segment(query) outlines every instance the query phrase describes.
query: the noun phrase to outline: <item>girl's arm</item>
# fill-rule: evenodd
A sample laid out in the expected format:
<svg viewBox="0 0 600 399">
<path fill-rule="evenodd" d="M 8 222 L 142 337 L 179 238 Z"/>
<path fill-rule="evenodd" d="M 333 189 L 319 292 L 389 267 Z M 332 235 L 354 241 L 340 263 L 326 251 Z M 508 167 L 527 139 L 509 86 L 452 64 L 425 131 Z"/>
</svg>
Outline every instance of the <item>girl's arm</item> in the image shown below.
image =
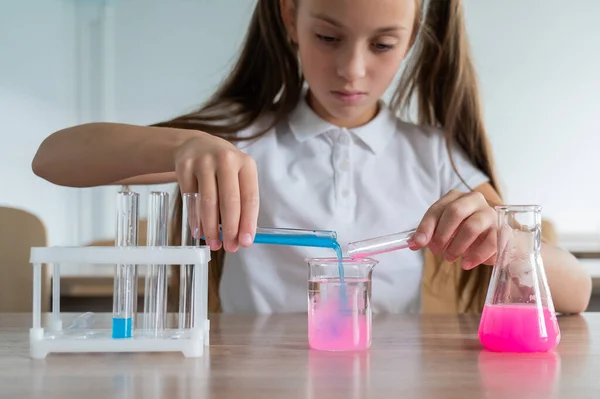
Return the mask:
<svg viewBox="0 0 600 399">
<path fill-rule="evenodd" d="M 42 142 L 32 162 L 32 169 L 35 174 L 55 184 L 74 187 L 89 187 L 113 184 L 155 184 L 175 181 L 174 152 L 181 144 L 202 133 L 195 131 L 148 127 L 111 123 L 90 123 L 61 130 L 51 135 Z"/>
<path fill-rule="evenodd" d="M 542 243 L 542 256 L 549 286 L 556 311 L 562 313 L 579 313 L 583 312 L 587 309 L 591 295 L 592 289 L 592 282 L 591 277 L 587 271 L 572 254 L 563 249 L 548 243 Z"/>
<path fill-rule="evenodd" d="M 252 244 L 256 228 L 259 206 L 258 178 L 255 161 L 228 141 L 201 131 L 128 125 L 111 123 L 91 123 L 58 131 L 44 140 L 33 159 L 32 168 L 35 174 L 55 184 L 74 187 L 88 187 L 113 184 L 154 184 L 178 181 L 181 193 L 200 193 L 201 202 L 201 230 L 212 250 L 216 252 L 223 244 L 226 251 L 238 251 L 239 245 L 248 246 Z M 219 224 L 222 224 L 223 242 L 221 237 Z"/>
<path fill-rule="evenodd" d="M 495 210 L 488 204 L 501 204 L 500 197 L 490 184 L 485 183 L 469 193 L 451 191 L 430 207 L 420 224 L 411 243 L 411 249 L 416 250 L 427 246 L 435 254 L 443 253 L 446 260 L 453 262 L 462 257 L 462 268 L 469 269 L 481 264 L 493 265 L 496 259 L 497 245 L 497 216 Z M 574 256 L 567 251 L 551 244 L 542 243 L 542 258 L 549 286 L 556 311 L 562 313 L 579 313 L 585 311 L 589 303 L 592 285 L 590 275 Z"/>
<path fill-rule="evenodd" d="M 164 184 L 177 182 L 177 178 L 175 172 L 167 172 L 163 173 L 157 173 L 138 176 L 133 177 L 120 180 L 114 183 L 116 185 L 147 185 Z"/>
</svg>

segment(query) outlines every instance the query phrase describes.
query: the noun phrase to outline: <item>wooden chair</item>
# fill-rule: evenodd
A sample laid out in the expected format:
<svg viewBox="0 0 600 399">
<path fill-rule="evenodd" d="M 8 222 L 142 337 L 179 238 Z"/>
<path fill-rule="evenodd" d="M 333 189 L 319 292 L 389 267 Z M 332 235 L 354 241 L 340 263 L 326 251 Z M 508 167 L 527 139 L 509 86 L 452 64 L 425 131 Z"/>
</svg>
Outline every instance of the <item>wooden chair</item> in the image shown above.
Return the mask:
<svg viewBox="0 0 600 399">
<path fill-rule="evenodd" d="M 0 207 L 0 268 L 2 275 L 0 282 L 0 312 L 32 312 L 33 284 L 33 268 L 29 261 L 31 247 L 47 246 L 47 234 L 45 226 L 38 217 L 26 211 L 10 207 Z M 50 311 L 50 275 L 46 267 L 42 267 L 42 312 Z"/>
</svg>

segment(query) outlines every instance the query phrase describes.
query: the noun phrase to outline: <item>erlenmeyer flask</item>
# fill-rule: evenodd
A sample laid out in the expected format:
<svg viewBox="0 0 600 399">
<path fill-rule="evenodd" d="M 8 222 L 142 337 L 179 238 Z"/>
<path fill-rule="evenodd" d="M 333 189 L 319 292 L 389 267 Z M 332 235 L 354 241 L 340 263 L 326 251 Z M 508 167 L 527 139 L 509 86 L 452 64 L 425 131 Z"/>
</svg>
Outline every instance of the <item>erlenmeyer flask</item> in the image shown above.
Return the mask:
<svg viewBox="0 0 600 399">
<path fill-rule="evenodd" d="M 483 346 L 492 351 L 507 352 L 544 352 L 552 349 L 560 342 L 560 332 L 541 257 L 541 207 L 536 205 L 496 207 L 498 218 L 498 238 L 497 259 L 493 271 L 479 328 L 479 338 Z"/>
</svg>

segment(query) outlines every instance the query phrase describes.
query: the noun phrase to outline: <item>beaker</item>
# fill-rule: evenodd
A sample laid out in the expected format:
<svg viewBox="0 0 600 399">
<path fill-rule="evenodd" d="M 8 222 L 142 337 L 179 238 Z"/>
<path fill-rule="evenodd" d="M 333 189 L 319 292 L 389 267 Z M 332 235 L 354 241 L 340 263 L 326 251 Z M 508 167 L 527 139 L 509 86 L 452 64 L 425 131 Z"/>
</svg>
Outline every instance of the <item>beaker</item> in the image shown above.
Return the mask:
<svg viewBox="0 0 600 399">
<path fill-rule="evenodd" d="M 541 256 L 541 207 L 537 205 L 509 205 L 496 207 L 498 222 L 497 255 L 479 327 L 479 339 L 483 346 L 491 351 L 506 352 L 544 352 L 552 349 L 560 342 L 560 332 Z"/>
<path fill-rule="evenodd" d="M 363 258 L 354 260 L 345 258 L 341 259 L 334 258 L 317 258 L 307 259 L 309 268 L 308 283 L 308 337 L 309 345 L 312 349 L 332 351 L 343 351 L 364 350 L 369 348 L 371 344 L 372 319 L 370 302 L 371 296 L 371 278 L 373 269 L 379 261 L 369 258 Z M 340 270 L 344 271 L 340 279 Z"/>
</svg>

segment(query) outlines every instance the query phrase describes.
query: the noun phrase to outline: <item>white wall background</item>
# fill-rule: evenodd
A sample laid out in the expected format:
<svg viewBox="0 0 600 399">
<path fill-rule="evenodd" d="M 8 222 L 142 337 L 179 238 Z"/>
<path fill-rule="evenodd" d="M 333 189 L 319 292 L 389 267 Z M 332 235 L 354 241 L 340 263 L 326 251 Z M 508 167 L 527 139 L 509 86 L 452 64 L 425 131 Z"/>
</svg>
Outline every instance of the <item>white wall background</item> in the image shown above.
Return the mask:
<svg viewBox="0 0 600 399">
<path fill-rule="evenodd" d="M 225 74 L 242 40 L 254 0 L 115 0 L 111 2 L 63 0 L 20 0 L 0 4 L 0 178 L 0 203 L 21 207 L 39 215 L 48 227 L 50 243 L 56 245 L 84 243 L 94 239 L 111 237 L 113 227 L 112 212 L 115 187 L 80 190 L 54 186 L 34 176 L 29 165 L 38 145 L 49 133 L 72 124 L 96 120 L 105 120 L 147 124 L 188 111 L 202 102 Z M 600 195 L 600 184 L 595 183 L 600 164 L 597 152 L 600 147 L 600 80 L 597 75 L 600 70 L 600 1 L 580 0 L 567 4 L 562 0 L 504 0 L 466 0 L 468 27 L 481 82 L 487 122 L 505 194 L 511 203 L 543 203 L 546 217 L 555 221 L 561 234 L 600 233 L 600 209 L 596 202 Z M 172 185 L 139 189 L 144 194 L 154 188 L 171 190 Z"/>
<path fill-rule="evenodd" d="M 487 123 L 504 189 L 507 199 L 514 203 L 538 203 L 544 205 L 544 215 L 553 220 L 562 234 L 598 234 L 600 230 L 600 188 L 596 176 L 600 170 L 600 95 L 600 24 L 600 2 L 592 0 L 579 0 L 568 3 L 560 0 L 529 0 L 525 2 L 516 0 L 467 0 L 466 5 L 468 28 L 482 87 Z"/>
<path fill-rule="evenodd" d="M 23 0 L 19 1 L 2 1 L 0 8 L 0 205 L 10 205 L 33 212 L 45 222 L 54 243 L 65 244 L 74 241 L 73 217 L 71 213 L 77 197 L 76 190 L 58 187 L 37 178 L 31 171 L 31 161 L 39 144 L 50 132 L 78 122 L 77 107 L 75 48 L 75 12 L 71 1 L 44 1 Z"/>
</svg>

